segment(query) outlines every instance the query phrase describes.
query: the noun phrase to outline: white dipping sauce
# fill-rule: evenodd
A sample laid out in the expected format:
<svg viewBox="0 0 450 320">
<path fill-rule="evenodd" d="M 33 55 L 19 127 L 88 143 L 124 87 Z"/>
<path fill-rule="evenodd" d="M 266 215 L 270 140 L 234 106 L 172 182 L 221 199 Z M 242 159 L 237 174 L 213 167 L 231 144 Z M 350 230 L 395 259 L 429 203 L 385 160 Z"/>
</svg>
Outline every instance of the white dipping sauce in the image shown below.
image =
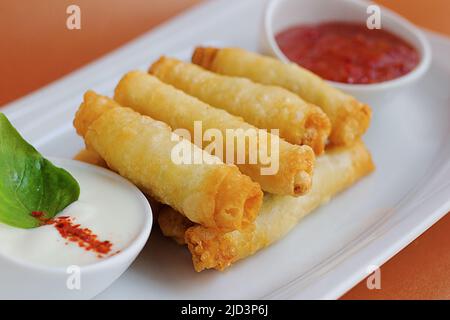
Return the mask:
<svg viewBox="0 0 450 320">
<path fill-rule="evenodd" d="M 54 163 L 70 172 L 80 185 L 80 195 L 79 200 L 73 203 L 54 217 L 65 216 L 71 217 L 74 224 L 80 224 L 82 228 L 89 228 L 99 241 L 108 241 L 112 243 L 111 251 L 102 258 L 98 258 L 98 253 L 81 248 L 77 243 L 64 239 L 54 225 L 47 225 L 31 229 L 15 228 L 0 222 L 0 254 L 36 264 L 55 267 L 66 267 L 70 265 L 87 265 L 100 261 L 117 252 L 125 249 L 139 235 L 145 220 L 142 202 L 137 196 L 136 190 L 116 177 L 112 177 L 105 172 L 83 166 Z"/>
</svg>

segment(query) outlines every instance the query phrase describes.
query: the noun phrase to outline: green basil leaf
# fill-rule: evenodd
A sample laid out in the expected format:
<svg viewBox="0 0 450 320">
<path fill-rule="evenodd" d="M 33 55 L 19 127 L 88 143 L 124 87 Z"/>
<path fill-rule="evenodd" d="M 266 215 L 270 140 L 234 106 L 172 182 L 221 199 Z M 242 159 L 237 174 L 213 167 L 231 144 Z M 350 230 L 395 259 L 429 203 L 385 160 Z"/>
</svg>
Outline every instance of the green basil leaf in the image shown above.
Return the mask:
<svg viewBox="0 0 450 320">
<path fill-rule="evenodd" d="M 50 219 L 70 204 L 78 199 L 80 191 L 78 183 L 66 170 L 55 166 L 41 155 L 37 150 L 23 139 L 4 114 L 0 113 L 0 222 L 19 228 L 32 228 L 40 226 L 43 219 Z M 42 212 L 42 216 L 38 219 L 32 215 L 32 212 Z"/>
</svg>

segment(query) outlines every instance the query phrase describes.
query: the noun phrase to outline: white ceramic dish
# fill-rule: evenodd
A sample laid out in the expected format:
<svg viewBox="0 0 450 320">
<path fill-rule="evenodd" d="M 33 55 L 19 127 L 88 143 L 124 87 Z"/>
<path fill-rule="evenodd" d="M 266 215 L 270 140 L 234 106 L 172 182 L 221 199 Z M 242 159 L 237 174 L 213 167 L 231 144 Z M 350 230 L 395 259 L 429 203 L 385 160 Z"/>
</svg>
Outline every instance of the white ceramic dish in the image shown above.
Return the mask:
<svg viewBox="0 0 450 320">
<path fill-rule="evenodd" d="M 330 21 L 348 21 L 360 23 L 365 25 L 368 17 L 367 8 L 371 3 L 358 0 L 271 0 L 268 5 L 264 17 L 262 41 L 264 51 L 277 57 L 282 61 L 289 62 L 289 60 L 279 48 L 275 39 L 275 35 L 286 28 L 300 24 L 312 24 Z M 386 8 L 381 7 L 381 27 L 397 35 L 415 47 L 421 56 L 420 62 L 414 70 L 399 78 L 375 84 L 348 84 L 337 82 L 327 81 L 332 85 L 355 96 L 365 102 L 375 102 L 383 103 L 390 100 L 393 95 L 407 89 L 424 76 L 430 65 L 431 59 L 431 51 L 428 41 L 420 30 L 407 20 Z"/>
<path fill-rule="evenodd" d="M 8 256 L 0 252 L 0 299 L 90 299 L 104 290 L 112 283 L 131 265 L 146 243 L 152 227 L 152 213 L 148 201 L 138 188 L 122 177 L 108 170 L 76 161 L 67 159 L 49 158 L 54 164 L 67 170 L 73 174 L 80 170 L 89 173 L 89 176 L 99 176 L 118 183 L 121 189 L 130 197 L 129 201 L 136 202 L 136 208 L 140 208 L 136 214 L 140 220 L 138 232 L 131 235 L 130 243 L 118 253 L 110 257 L 105 258 L 93 263 L 77 267 L 75 262 L 65 267 L 48 266 L 31 262 L 22 258 Z M 45 242 L 40 245 L 45 246 Z"/>
<path fill-rule="evenodd" d="M 427 33 L 432 48 L 433 62 L 429 71 L 422 80 L 384 105 L 373 104 L 374 114 L 373 121 L 365 139 L 377 165 L 377 171 L 306 218 L 285 238 L 254 256 L 238 263 L 223 273 L 212 271 L 195 274 L 187 251 L 154 232 L 149 242 L 129 270 L 108 289 L 97 297 L 107 299 L 139 299 L 158 298 L 177 299 L 248 298 L 337 298 L 367 275 L 368 266 L 382 264 L 414 239 L 450 210 L 450 108 L 448 84 L 450 80 L 450 40 Z M 151 62 L 163 54 L 187 58 L 194 45 L 212 43 L 258 50 L 261 23 L 266 3 L 261 0 L 237 0 L 231 5 L 230 0 L 218 0 L 209 2 L 144 35 L 126 46 L 45 88 L 13 103 L 3 110 L 26 138 L 46 154 L 62 157 L 72 157 L 83 145 L 81 139 L 75 135 L 71 122 L 85 90 L 90 88 L 109 95 L 123 73 L 136 68 L 146 70 Z"/>
</svg>

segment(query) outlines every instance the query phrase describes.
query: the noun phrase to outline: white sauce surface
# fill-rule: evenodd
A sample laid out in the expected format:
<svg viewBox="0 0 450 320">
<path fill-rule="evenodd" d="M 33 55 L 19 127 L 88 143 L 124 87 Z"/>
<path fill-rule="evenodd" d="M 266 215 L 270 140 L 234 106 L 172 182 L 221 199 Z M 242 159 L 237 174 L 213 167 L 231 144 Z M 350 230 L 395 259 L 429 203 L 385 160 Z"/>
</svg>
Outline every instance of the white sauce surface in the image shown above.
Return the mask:
<svg viewBox="0 0 450 320">
<path fill-rule="evenodd" d="M 0 254 L 40 265 L 59 267 L 66 267 L 70 265 L 85 265 L 97 262 L 120 250 L 124 250 L 138 235 L 144 222 L 143 206 L 133 189 L 108 175 L 76 166 L 60 166 L 71 173 L 78 182 L 81 190 L 79 200 L 73 203 L 55 217 L 62 216 L 70 216 L 75 224 L 79 224 L 83 227 L 89 229 L 98 236 L 98 240 L 103 241 L 109 240 L 113 245 L 109 254 L 100 259 L 95 251 L 87 251 L 76 243 L 67 240 L 62 237 L 53 224 L 30 229 L 22 229 L 13 227 L 0 223 Z"/>
</svg>

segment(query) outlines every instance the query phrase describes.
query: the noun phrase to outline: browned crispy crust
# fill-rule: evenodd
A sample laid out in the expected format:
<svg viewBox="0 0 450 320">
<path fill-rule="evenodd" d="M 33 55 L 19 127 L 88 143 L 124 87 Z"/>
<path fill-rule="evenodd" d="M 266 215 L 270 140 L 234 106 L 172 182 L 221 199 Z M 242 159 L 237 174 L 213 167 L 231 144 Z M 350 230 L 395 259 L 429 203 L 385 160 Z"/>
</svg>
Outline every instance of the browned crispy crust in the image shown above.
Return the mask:
<svg viewBox="0 0 450 320">
<path fill-rule="evenodd" d="M 357 99 L 352 99 L 346 104 L 341 106 L 337 116 L 333 122 L 333 129 L 329 137 L 331 144 L 337 146 L 344 145 L 351 145 L 363 135 L 369 127 L 372 114 L 371 108 L 367 105 L 356 100 Z"/>
<path fill-rule="evenodd" d="M 90 125 L 96 120 L 106 111 L 112 108 L 118 107 L 118 105 L 113 101 L 105 97 L 98 95 L 93 91 L 89 90 L 84 95 L 84 99 L 76 113 L 73 122 L 74 127 L 79 135 L 84 137 L 89 128 Z"/>
<path fill-rule="evenodd" d="M 193 63 L 203 67 L 210 70 L 212 66 L 216 56 L 219 51 L 219 49 L 218 48 L 210 47 L 202 47 L 200 46 L 196 48 L 195 49 L 191 59 Z"/>
<path fill-rule="evenodd" d="M 187 229 L 185 233 L 185 242 L 187 242 L 188 248 L 191 253 L 194 269 L 198 272 L 208 269 L 214 269 L 222 271 L 239 259 L 239 250 L 244 248 L 237 248 L 231 238 L 229 238 L 223 234 L 218 233 L 211 229 L 201 228 L 199 226 L 195 226 Z M 251 242 L 251 233 L 242 233 L 240 236 Z"/>
<path fill-rule="evenodd" d="M 305 145 L 309 145 L 314 151 L 316 155 L 321 155 L 325 151 L 325 147 L 329 137 L 331 130 L 331 125 L 329 120 L 327 116 L 322 112 L 312 112 L 307 116 L 305 126 L 305 133 L 301 141 L 296 144 Z"/>
<path fill-rule="evenodd" d="M 225 177 L 218 188 L 215 201 L 216 209 L 216 221 L 217 225 L 229 226 L 233 229 L 242 229 L 253 223 L 259 212 L 262 202 L 263 194 L 259 185 L 253 182 L 246 176 L 230 171 Z"/>
</svg>

